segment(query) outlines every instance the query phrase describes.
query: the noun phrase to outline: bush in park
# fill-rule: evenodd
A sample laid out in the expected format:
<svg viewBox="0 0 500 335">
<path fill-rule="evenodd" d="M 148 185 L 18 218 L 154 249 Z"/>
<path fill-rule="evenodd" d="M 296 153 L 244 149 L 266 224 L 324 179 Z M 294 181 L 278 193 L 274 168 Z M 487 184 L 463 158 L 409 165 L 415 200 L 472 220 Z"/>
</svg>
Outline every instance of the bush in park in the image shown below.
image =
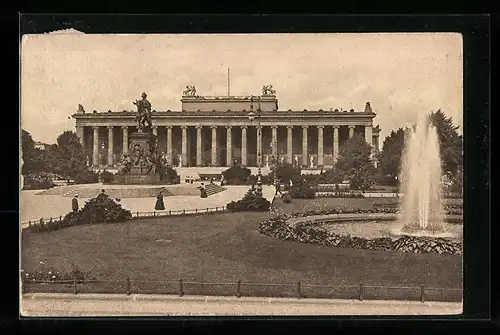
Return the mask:
<svg viewBox="0 0 500 335">
<path fill-rule="evenodd" d="M 124 222 L 131 219 L 132 215 L 129 210 L 123 209 L 121 205 L 105 194 L 100 194 L 100 195 L 87 201 L 82 209 L 77 212 L 68 212 L 61 221 L 55 221 L 51 220 L 47 222 L 40 221 L 40 223 L 31 227 L 36 231 L 50 231 L 72 226 L 79 225 L 99 223 Z"/>
<path fill-rule="evenodd" d="M 36 173 L 31 173 L 25 176 L 24 177 L 24 182 L 23 189 L 25 190 L 48 189 L 54 187 L 55 185 L 52 179 L 52 174 L 43 172 L 34 172 Z"/>
<path fill-rule="evenodd" d="M 78 184 L 83 184 L 98 183 L 99 181 L 99 175 L 96 173 L 90 170 L 85 170 L 78 173 L 75 178 L 75 183 Z"/>
<path fill-rule="evenodd" d="M 222 173 L 226 182 L 227 185 L 243 185 L 247 184 L 247 182 L 251 174 L 251 170 L 247 168 L 239 166 L 233 166 Z"/>
<path fill-rule="evenodd" d="M 102 171 L 99 176 L 99 179 L 104 183 L 109 183 L 113 181 L 114 179 L 114 174 L 108 171 Z"/>
<path fill-rule="evenodd" d="M 291 193 L 284 193 L 282 197 L 282 198 L 283 203 L 290 203 L 292 202 L 292 198 L 290 194 Z"/>
<path fill-rule="evenodd" d="M 297 199 L 313 199 L 316 197 L 315 194 L 316 193 L 314 189 L 309 186 L 309 185 L 305 183 L 300 185 L 295 185 L 291 187 L 290 192 L 291 197 Z"/>
<path fill-rule="evenodd" d="M 176 184 L 180 183 L 180 178 L 177 173 L 172 167 L 168 166 L 164 166 L 163 169 L 162 173 L 160 175 L 161 180 L 168 184 Z"/>
<path fill-rule="evenodd" d="M 250 189 L 243 198 L 237 201 L 233 201 L 227 204 L 227 209 L 232 212 L 245 211 L 267 211 L 270 209 L 271 203 L 255 191 Z"/>
</svg>

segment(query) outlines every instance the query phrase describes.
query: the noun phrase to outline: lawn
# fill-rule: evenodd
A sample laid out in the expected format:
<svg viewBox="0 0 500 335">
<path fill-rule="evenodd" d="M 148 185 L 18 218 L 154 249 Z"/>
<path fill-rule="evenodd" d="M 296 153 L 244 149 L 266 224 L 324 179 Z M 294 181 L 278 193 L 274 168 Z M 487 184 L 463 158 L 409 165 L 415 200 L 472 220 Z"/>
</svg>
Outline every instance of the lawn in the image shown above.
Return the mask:
<svg viewBox="0 0 500 335">
<path fill-rule="evenodd" d="M 132 291 L 140 293 L 174 293 L 178 291 L 178 280 L 183 278 L 185 294 L 209 294 L 234 295 L 237 280 L 242 280 L 241 295 L 262 296 L 295 296 L 297 282 L 301 281 L 303 295 L 309 297 L 336 297 L 353 298 L 357 296 L 358 284 L 386 286 L 413 286 L 418 287 L 410 291 L 403 289 L 365 288 L 364 295 L 367 300 L 371 297 L 390 299 L 419 299 L 419 285 L 434 288 L 459 289 L 453 292 L 426 291 L 429 299 L 446 300 L 459 300 L 461 296 L 462 256 L 430 254 L 395 253 L 353 249 L 331 248 L 316 245 L 282 241 L 260 234 L 257 230 L 258 224 L 268 213 L 237 213 L 138 220 L 127 223 L 78 226 L 45 233 L 23 232 L 22 237 L 22 269 L 29 270 L 37 268 L 41 260 L 45 267 L 54 267 L 61 270 L 69 270 L 72 262 L 83 270 L 91 272 L 95 278 L 119 282 L 104 284 L 90 284 L 80 285 L 80 292 L 125 292 L 125 278 L 130 277 L 132 281 Z M 33 284 L 24 286 L 27 291 L 71 291 L 71 285 Z M 307 285 L 352 285 L 351 289 L 321 286 L 312 287 Z M 189 282 L 223 283 L 227 285 L 198 285 Z M 258 285 L 270 283 L 277 285 L 269 287 Z M 155 281 L 147 283 L 141 281 Z"/>
</svg>

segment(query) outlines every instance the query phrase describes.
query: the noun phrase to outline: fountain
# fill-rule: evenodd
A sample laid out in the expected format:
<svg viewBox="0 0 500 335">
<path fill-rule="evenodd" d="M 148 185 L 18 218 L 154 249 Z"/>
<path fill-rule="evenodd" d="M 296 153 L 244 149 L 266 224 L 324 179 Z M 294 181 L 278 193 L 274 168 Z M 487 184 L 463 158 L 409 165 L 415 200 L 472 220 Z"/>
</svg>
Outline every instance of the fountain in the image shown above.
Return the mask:
<svg viewBox="0 0 500 335">
<path fill-rule="evenodd" d="M 399 224 L 402 232 L 416 233 L 420 235 L 436 235 L 445 231 L 445 217 L 443 207 L 443 200 L 441 188 L 442 173 L 441 168 L 439 142 L 436 129 L 432 124 L 428 115 L 422 113 L 415 126 L 407 129 L 405 139 L 405 147 L 403 152 L 400 176 L 401 190 L 403 194 Z"/>
</svg>

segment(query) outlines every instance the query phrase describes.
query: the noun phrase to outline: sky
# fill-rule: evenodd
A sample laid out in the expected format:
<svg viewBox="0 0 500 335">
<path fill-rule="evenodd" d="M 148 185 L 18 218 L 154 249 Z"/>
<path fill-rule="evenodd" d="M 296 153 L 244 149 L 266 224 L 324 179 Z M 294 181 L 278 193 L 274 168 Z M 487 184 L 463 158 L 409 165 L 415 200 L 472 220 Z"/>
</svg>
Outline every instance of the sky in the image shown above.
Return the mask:
<svg viewBox="0 0 500 335">
<path fill-rule="evenodd" d="M 259 95 L 263 85 L 273 85 L 277 92 L 280 110 L 354 109 L 360 112 L 368 100 L 377 115 L 373 124 L 382 127 L 380 143 L 391 131 L 417 120 L 418 113 L 428 113 L 440 109 L 453 119 L 462 134 L 463 114 L 462 40 L 460 34 L 443 33 L 403 34 L 326 34 L 172 35 L 90 35 L 72 31 L 23 36 L 21 47 L 21 127 L 32 134 L 34 141 L 54 143 L 58 135 L 66 130 L 74 130 L 75 120 L 70 117 L 81 103 L 86 111 L 117 111 L 134 109 L 133 102 L 145 91 L 155 111 L 180 110 L 182 92 L 186 85 L 195 85 L 198 95 L 227 95 L 227 69 L 230 69 L 230 95 Z"/>
</svg>

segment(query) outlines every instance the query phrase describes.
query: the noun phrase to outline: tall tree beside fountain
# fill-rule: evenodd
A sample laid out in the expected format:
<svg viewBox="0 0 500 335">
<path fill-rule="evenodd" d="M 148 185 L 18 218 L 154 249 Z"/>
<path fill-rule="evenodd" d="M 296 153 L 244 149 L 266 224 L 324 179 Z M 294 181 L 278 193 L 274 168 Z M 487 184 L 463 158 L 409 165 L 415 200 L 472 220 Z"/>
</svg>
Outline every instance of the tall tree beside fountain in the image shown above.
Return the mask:
<svg viewBox="0 0 500 335">
<path fill-rule="evenodd" d="M 440 149 L 437 131 L 435 126 L 431 123 L 430 116 L 422 113 L 414 127 L 406 129 L 405 140 L 400 174 L 401 188 L 403 195 L 401 211 L 401 221 L 403 225 L 403 230 L 427 230 L 434 231 L 444 230 L 444 216 L 441 181 L 442 179 L 442 171 L 440 157 Z"/>
</svg>

